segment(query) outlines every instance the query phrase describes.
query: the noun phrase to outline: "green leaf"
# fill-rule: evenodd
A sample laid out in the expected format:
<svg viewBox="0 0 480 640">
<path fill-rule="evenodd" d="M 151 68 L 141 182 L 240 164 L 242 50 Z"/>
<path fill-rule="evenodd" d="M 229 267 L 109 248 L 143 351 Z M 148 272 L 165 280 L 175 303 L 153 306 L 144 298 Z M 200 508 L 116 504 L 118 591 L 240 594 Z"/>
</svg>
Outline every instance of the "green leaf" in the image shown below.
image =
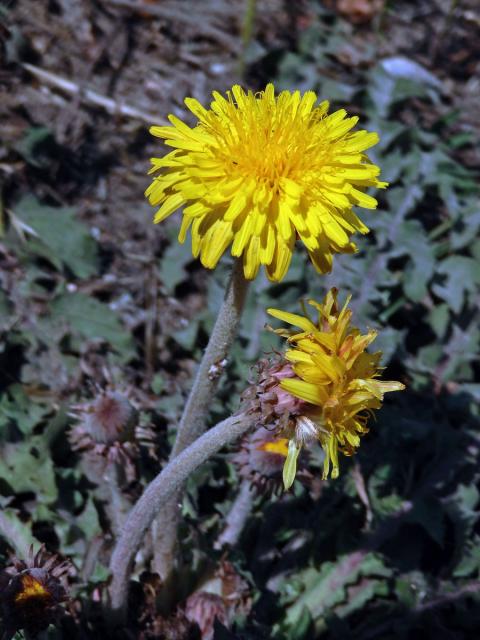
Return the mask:
<svg viewBox="0 0 480 640">
<path fill-rule="evenodd" d="M 1 510 L 0 518 L 2 521 L 2 525 L 0 535 L 4 537 L 9 544 L 15 549 L 18 555 L 22 556 L 31 545 L 38 546 L 37 542 L 31 531 L 31 524 L 27 524 L 20 519 L 16 510 L 6 507 Z"/>
<path fill-rule="evenodd" d="M 98 513 L 93 500 L 91 496 L 87 500 L 85 507 L 81 513 L 81 514 L 75 516 L 75 526 L 81 530 L 85 539 L 87 540 L 91 540 L 102 532 L 102 528 L 99 520 Z"/>
<path fill-rule="evenodd" d="M 41 126 L 39 127 L 32 127 L 28 128 L 22 138 L 14 145 L 14 149 L 31 165 L 38 168 L 46 167 L 48 161 L 46 157 L 42 157 L 42 148 L 49 140 L 53 142 L 53 137 L 51 131 L 45 127 Z"/>
<path fill-rule="evenodd" d="M 301 617 L 306 607 L 316 624 L 317 629 L 321 628 L 324 616 L 333 612 L 342 615 L 342 609 L 337 609 L 338 605 L 344 605 L 344 612 L 346 616 L 353 611 L 354 598 L 349 598 L 348 587 L 357 583 L 364 577 L 389 578 L 392 571 L 386 567 L 380 557 L 363 551 L 356 551 L 348 555 L 338 558 L 336 562 L 325 562 L 319 570 L 311 568 L 304 570 L 295 576 L 303 587 L 303 591 L 291 606 L 287 607 L 286 620 L 289 626 L 294 626 Z M 357 592 L 354 597 L 358 606 L 362 606 L 365 601 Z M 368 597 L 374 596 L 375 588 L 368 590 Z"/>
<path fill-rule="evenodd" d="M 443 339 L 445 336 L 448 327 L 450 316 L 449 308 L 447 304 L 443 303 L 433 307 L 429 314 L 429 322 L 436 334 L 439 339 Z"/>
<path fill-rule="evenodd" d="M 432 289 L 435 294 L 449 304 L 452 309 L 455 313 L 460 313 L 465 300 L 465 294 L 468 292 L 475 293 L 480 283 L 480 271 L 478 267 L 478 262 L 472 258 L 458 255 L 453 255 L 446 258 L 439 266 L 437 272 L 445 276 L 445 283 L 433 285 Z"/>
<path fill-rule="evenodd" d="M 53 466 L 49 451 L 45 446 L 42 436 L 30 437 L 28 441 L 12 444 L 3 445 L 0 458 L 0 476 L 15 493 L 32 492 L 36 495 L 37 501 L 50 504 L 56 500 L 58 494 Z"/>
<path fill-rule="evenodd" d="M 89 339 L 100 339 L 108 343 L 121 357 L 125 361 L 132 359 L 135 354 L 134 344 L 131 334 L 123 328 L 116 314 L 105 304 L 82 293 L 66 293 L 52 302 L 51 309 L 53 322 L 63 325 L 79 336 Z"/>
<path fill-rule="evenodd" d="M 173 292 L 176 286 L 182 282 L 188 279 L 188 275 L 185 269 L 186 265 L 193 260 L 190 248 L 187 244 L 180 244 L 178 241 L 174 240 L 161 257 L 161 261 L 159 271 L 159 279 L 168 292 Z"/>
<path fill-rule="evenodd" d="M 35 402 L 26 394 L 22 385 L 18 384 L 14 384 L 9 386 L 6 392 L 0 398 L 0 440 L 8 425 L 12 423 L 17 428 L 25 435 L 30 435 L 42 419 L 51 412 L 51 407 L 44 403 Z"/>
<path fill-rule="evenodd" d="M 472 540 L 467 540 L 461 556 L 460 560 L 453 571 L 453 576 L 456 577 L 464 578 L 476 573 L 480 570 L 480 536 L 475 534 Z"/>
<path fill-rule="evenodd" d="M 153 392 L 153 393 L 157 395 L 161 393 L 165 386 L 165 382 L 164 378 L 161 373 L 157 373 L 153 378 L 150 386 Z"/>
<path fill-rule="evenodd" d="M 16 205 L 14 209 L 16 216 L 36 233 L 38 237 L 29 236 L 27 246 L 30 251 L 51 260 L 52 264 L 57 265 L 59 260 L 65 265 L 79 278 L 86 278 L 98 273 L 99 263 L 97 245 L 86 226 L 75 219 L 75 209 L 64 207 L 52 207 L 40 204 L 33 196 L 25 196 Z"/>
</svg>

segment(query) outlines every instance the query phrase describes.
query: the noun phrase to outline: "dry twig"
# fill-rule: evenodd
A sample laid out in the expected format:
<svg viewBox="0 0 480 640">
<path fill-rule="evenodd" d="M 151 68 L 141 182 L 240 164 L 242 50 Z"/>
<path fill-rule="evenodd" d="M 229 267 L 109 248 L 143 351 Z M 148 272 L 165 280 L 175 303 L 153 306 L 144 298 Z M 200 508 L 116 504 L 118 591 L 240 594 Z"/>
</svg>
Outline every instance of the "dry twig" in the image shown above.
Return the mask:
<svg viewBox="0 0 480 640">
<path fill-rule="evenodd" d="M 43 83 L 51 87 L 58 89 L 71 96 L 80 96 L 81 100 L 89 104 L 101 107 L 107 111 L 110 115 L 118 115 L 129 118 L 140 120 L 148 124 L 156 123 L 162 126 L 169 123 L 155 114 L 146 112 L 128 104 L 114 100 L 87 88 L 84 89 L 75 82 L 66 79 L 53 73 L 42 69 L 28 63 L 23 63 L 22 67 Z"/>
</svg>

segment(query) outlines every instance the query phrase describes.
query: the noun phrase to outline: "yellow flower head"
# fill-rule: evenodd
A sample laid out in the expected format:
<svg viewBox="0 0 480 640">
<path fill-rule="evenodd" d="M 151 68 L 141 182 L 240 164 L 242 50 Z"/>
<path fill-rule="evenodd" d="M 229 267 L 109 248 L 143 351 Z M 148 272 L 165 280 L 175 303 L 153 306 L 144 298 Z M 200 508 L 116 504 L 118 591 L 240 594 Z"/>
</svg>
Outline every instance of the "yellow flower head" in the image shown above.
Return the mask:
<svg viewBox="0 0 480 640">
<path fill-rule="evenodd" d="M 377 181 L 380 169 L 370 162 L 364 151 L 378 142 L 378 135 L 364 130 L 351 132 L 359 118 L 348 116 L 343 108 L 327 116 L 329 104 L 326 100 L 315 107 L 317 96 L 312 90 L 305 93 L 284 91 L 275 97 L 273 84 L 269 84 L 263 92 L 255 94 L 236 85 L 224 97 L 215 91 L 208 111 L 196 99 L 188 98 L 184 102 L 199 121 L 193 129 L 171 114 L 169 119 L 173 126 L 154 126 L 149 131 L 175 150 L 160 158 L 153 158 L 151 173 L 157 173 L 146 193 L 152 205 L 160 207 L 153 220 L 158 223 L 178 209 L 184 207 L 179 239 L 182 243 L 191 228 L 193 256 L 199 257 L 206 268 L 213 268 L 230 244 L 232 256 L 243 257 L 245 278 L 253 279 L 263 263 L 271 281 L 281 281 L 287 272 L 297 237 L 303 242 L 316 269 L 323 274 L 331 270 L 333 252 L 352 253 L 357 249 L 349 237 L 356 231 L 366 233 L 368 229 L 351 209 L 355 205 L 375 209 L 377 200 L 363 191 L 368 187 L 385 187 L 387 183 Z"/>
<path fill-rule="evenodd" d="M 318 321 L 311 319 L 305 309 L 305 317 L 275 309 L 267 310 L 271 315 L 301 329 L 301 332 L 277 328 L 276 333 L 286 338 L 289 345 L 284 357 L 292 364 L 295 376 L 282 379 L 279 384 L 283 390 L 306 403 L 296 424 L 295 434 L 290 443 L 290 462 L 295 460 L 300 448 L 305 442 L 314 438 L 319 440 L 325 452 L 323 479 L 327 478 L 332 465 L 331 477 L 336 478 L 339 472 L 338 451 L 351 456 L 360 444 L 360 436 L 368 431 L 367 422 L 372 410 L 381 408 L 384 393 L 404 389 L 404 384 L 394 381 L 382 381 L 377 379 L 382 369 L 379 365 L 381 352 L 369 353 L 365 350 L 378 334 L 371 329 L 364 335 L 350 324 L 351 312 L 348 307 L 349 297 L 341 311 L 337 306 L 337 289 L 331 289 L 322 304 L 312 301 L 308 301 L 318 312 Z"/>
</svg>

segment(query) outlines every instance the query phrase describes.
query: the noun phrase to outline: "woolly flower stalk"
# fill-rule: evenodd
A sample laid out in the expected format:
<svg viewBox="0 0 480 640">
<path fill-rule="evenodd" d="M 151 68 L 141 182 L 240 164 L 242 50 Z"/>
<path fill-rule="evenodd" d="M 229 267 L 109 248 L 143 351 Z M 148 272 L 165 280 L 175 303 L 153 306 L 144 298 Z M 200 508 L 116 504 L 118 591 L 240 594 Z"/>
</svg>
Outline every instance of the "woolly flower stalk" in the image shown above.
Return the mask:
<svg viewBox="0 0 480 640">
<path fill-rule="evenodd" d="M 247 279 L 254 279 L 260 266 L 264 265 L 270 281 L 281 281 L 288 270 L 296 240 L 303 242 L 317 271 L 323 273 L 331 271 L 333 253 L 353 253 L 357 248 L 350 238 L 355 231 L 365 234 L 369 230 L 351 209 L 355 204 L 370 209 L 376 209 L 377 200 L 364 192 L 367 187 L 384 188 L 388 183 L 378 181 L 380 169 L 368 159 L 364 151 L 379 142 L 377 133 L 362 130 L 351 132 L 359 117 L 348 117 L 343 109 L 328 115 L 329 104 L 326 100 L 315 106 L 318 97 L 311 90 L 305 93 L 284 91 L 275 97 L 273 84 L 268 84 L 265 91 L 255 94 L 235 84 L 225 97 L 214 91 L 210 109 L 205 109 L 196 99 L 186 98 L 185 104 L 198 120 L 193 129 L 173 115 L 168 116 L 172 126 L 153 126 L 150 130 L 153 135 L 161 138 L 174 150 L 161 158 L 153 158 L 151 173 L 157 174 L 146 192 L 151 204 L 160 207 L 153 219 L 157 224 L 183 206 L 183 217 L 178 240 L 183 243 L 190 229 L 192 240 L 192 252 L 208 268 L 214 268 L 230 244 L 232 256 L 243 257 L 244 274 Z"/>
<path fill-rule="evenodd" d="M 360 437 L 368 431 L 367 423 L 372 410 L 381 408 L 384 393 L 405 389 L 401 382 L 377 380 L 382 370 L 379 364 L 382 352 L 369 353 L 365 350 L 376 338 L 377 332 L 371 329 L 364 335 L 350 324 L 351 312 L 348 308 L 349 297 L 340 311 L 337 305 L 337 289 L 331 289 L 326 296 L 322 305 L 310 299 L 309 304 L 318 311 L 318 320 L 313 320 L 304 307 L 304 316 L 269 308 L 269 314 L 301 330 L 276 329 L 276 333 L 287 339 L 288 346 L 284 358 L 292 365 L 294 376 L 284 377 L 279 381 L 280 388 L 304 404 L 295 408 L 294 427 L 290 435 L 287 458 L 284 469 L 284 482 L 286 486 L 291 485 L 295 476 L 296 462 L 301 447 L 313 440 L 319 440 L 325 452 L 323 478 L 339 476 L 338 452 L 352 456 L 360 444 Z"/>
</svg>

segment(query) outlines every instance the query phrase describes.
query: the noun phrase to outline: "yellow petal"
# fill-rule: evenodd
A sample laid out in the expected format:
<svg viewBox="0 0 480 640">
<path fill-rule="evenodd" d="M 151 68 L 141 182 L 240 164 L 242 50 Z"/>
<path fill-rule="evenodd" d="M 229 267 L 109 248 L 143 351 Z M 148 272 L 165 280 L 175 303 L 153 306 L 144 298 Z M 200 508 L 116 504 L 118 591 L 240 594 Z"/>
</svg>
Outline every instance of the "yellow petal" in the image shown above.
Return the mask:
<svg viewBox="0 0 480 640">
<path fill-rule="evenodd" d="M 269 280 L 276 282 L 278 282 L 282 280 L 287 272 L 292 258 L 293 248 L 295 241 L 294 235 L 292 234 L 290 239 L 287 243 L 282 237 L 277 237 L 277 244 L 273 261 L 267 267 L 267 275 Z"/>
<path fill-rule="evenodd" d="M 252 216 L 247 214 L 239 230 L 236 231 L 231 251 L 232 256 L 238 257 L 242 254 L 250 239 L 253 232 L 253 228 L 254 222 Z"/>
<path fill-rule="evenodd" d="M 184 101 L 187 107 L 199 120 L 204 122 L 208 120 L 208 112 L 196 99 L 187 97 Z"/>
<path fill-rule="evenodd" d="M 156 213 L 154 219 L 154 223 L 159 223 L 179 208 L 185 201 L 182 195 L 178 193 L 176 193 L 171 196 L 167 198 L 161 207 Z"/>
<path fill-rule="evenodd" d="M 233 234 L 231 223 L 224 221 L 219 221 L 210 227 L 202 240 L 201 259 L 202 264 L 207 268 L 214 268 L 227 247 L 232 240 Z"/>
<path fill-rule="evenodd" d="M 326 393 L 323 387 L 297 378 L 287 378 L 280 381 L 280 387 L 292 395 L 308 402 L 321 406 L 327 398 Z"/>
<path fill-rule="evenodd" d="M 244 255 L 244 274 L 246 279 L 254 279 L 257 275 L 260 264 L 260 240 L 257 236 L 253 235 L 251 238 Z"/>
<path fill-rule="evenodd" d="M 228 221 L 233 220 L 242 212 L 246 205 L 247 199 L 245 195 L 241 191 L 234 196 L 224 215 L 224 219 Z"/>
<path fill-rule="evenodd" d="M 267 313 L 272 316 L 294 326 L 298 326 L 307 332 L 316 332 L 316 327 L 309 319 L 299 315 L 292 313 L 273 308 L 268 308 Z"/>
</svg>

